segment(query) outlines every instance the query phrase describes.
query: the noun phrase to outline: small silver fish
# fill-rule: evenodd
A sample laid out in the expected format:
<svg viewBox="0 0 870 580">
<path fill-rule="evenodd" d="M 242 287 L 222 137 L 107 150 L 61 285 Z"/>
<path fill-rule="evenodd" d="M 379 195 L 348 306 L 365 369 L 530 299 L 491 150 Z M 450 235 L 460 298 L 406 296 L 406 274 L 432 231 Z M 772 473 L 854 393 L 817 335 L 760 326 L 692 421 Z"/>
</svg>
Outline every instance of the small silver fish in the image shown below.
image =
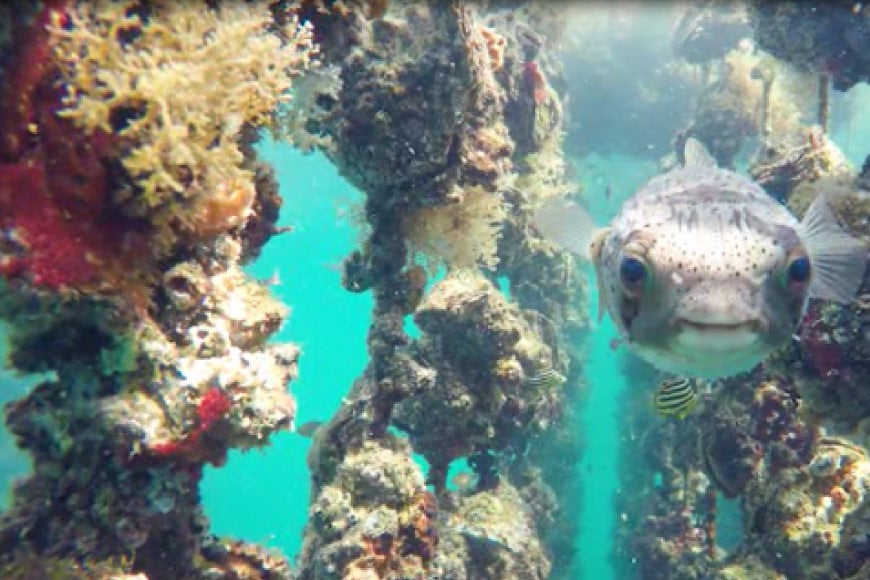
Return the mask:
<svg viewBox="0 0 870 580">
<path fill-rule="evenodd" d="M 266 278 L 258 280 L 260 284 L 265 287 L 273 287 L 281 285 L 280 271 L 276 268 L 275 268 L 270 276 Z"/>
<path fill-rule="evenodd" d="M 301 425 L 296 428 L 296 433 L 301 436 L 307 438 L 312 438 L 317 430 L 323 425 L 323 421 L 307 421 Z"/>
<path fill-rule="evenodd" d="M 566 382 L 566 377 L 551 367 L 543 369 L 535 375 L 526 378 L 525 382 L 531 386 L 538 387 L 542 387 L 546 389 L 554 389 Z"/>
<path fill-rule="evenodd" d="M 867 260 L 867 247 L 839 227 L 823 195 L 813 201 L 802 223 L 755 182 L 732 171 L 720 169 L 704 147 L 691 137 L 685 147 L 685 165 L 653 178 L 625 203 L 609 228 L 598 229 L 583 208 L 557 198 L 544 203 L 535 214 L 537 231 L 573 252 L 594 262 L 602 312 L 607 309 L 626 344 L 648 362 L 676 376 L 715 378 L 733 375 L 753 368 L 773 350 L 787 342 L 800 324 L 810 297 L 849 303 L 861 284 Z"/>
</svg>

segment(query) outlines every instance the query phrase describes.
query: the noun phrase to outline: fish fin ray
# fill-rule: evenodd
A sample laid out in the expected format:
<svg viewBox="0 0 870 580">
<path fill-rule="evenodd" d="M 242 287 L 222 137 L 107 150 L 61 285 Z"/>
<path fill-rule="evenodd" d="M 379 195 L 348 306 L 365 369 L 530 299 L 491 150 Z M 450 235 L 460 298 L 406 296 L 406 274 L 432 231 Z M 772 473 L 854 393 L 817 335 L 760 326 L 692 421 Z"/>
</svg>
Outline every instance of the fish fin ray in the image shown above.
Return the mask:
<svg viewBox="0 0 870 580">
<path fill-rule="evenodd" d="M 717 162 L 702 143 L 693 137 L 689 137 L 686 141 L 684 148 L 685 167 L 706 168 L 713 168 L 717 167 Z"/>
<path fill-rule="evenodd" d="M 810 257 L 813 271 L 809 291 L 810 297 L 849 304 L 862 283 L 868 259 L 868 249 L 862 241 L 852 236 L 839 225 L 824 194 L 820 194 L 811 204 L 801 224 L 807 251 Z"/>
<path fill-rule="evenodd" d="M 561 198 L 546 200 L 536 211 L 534 217 L 535 226 L 544 237 L 558 244 L 587 261 L 592 261 L 592 251 L 591 245 L 599 230 L 587 211 L 576 204 Z"/>
</svg>

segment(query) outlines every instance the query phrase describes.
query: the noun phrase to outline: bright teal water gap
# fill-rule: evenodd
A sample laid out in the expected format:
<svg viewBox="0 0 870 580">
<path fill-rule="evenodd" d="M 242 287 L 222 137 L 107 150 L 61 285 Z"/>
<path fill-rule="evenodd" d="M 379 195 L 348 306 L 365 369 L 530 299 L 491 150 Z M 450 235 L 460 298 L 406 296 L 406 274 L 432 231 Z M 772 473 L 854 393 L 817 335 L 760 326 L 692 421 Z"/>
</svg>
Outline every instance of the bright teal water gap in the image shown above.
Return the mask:
<svg viewBox="0 0 870 580">
<path fill-rule="evenodd" d="M 0 510 L 8 509 L 11 504 L 11 492 L 15 481 L 26 476 L 32 469 L 32 463 L 29 455 L 18 448 L 15 439 L 4 425 L 0 424 Z M 38 375 L 22 376 L 5 368 L 5 362 L 8 355 L 8 346 L 6 342 L 6 331 L 3 324 L 0 324 L 0 409 L 4 408 L 6 404 L 25 396 L 30 389 L 40 381 L 49 378 Z"/>
<path fill-rule="evenodd" d="M 298 404 L 297 426 L 309 420 L 329 420 L 355 378 L 360 375 L 367 361 L 365 341 L 372 306 L 370 294 L 352 294 L 341 288 L 339 268 L 342 259 L 358 245 L 359 228 L 351 223 L 352 205 L 361 203 L 362 196 L 339 176 L 333 164 L 320 154 L 304 156 L 286 145 L 277 145 L 267 140 L 259 149 L 263 159 L 275 167 L 284 201 L 279 224 L 292 226 L 294 231 L 271 239 L 250 271 L 256 277 L 265 279 L 277 271 L 282 282 L 272 290 L 292 309 L 288 322 L 273 340 L 295 342 L 301 346 L 300 377 L 290 385 Z M 219 469 L 206 469 L 201 488 L 204 505 L 215 532 L 278 548 L 292 558 L 298 553 L 308 510 L 310 479 L 306 463 L 310 441 L 296 434 L 284 433 L 273 437 L 271 447 L 246 453 L 232 452 L 226 465 Z"/>
<path fill-rule="evenodd" d="M 581 505 L 583 518 L 578 543 L 583 549 L 579 554 L 579 577 L 588 580 L 613 580 L 615 576 L 611 561 L 613 531 L 615 527 L 614 496 L 619 484 L 618 473 L 618 449 L 619 439 L 618 404 L 620 395 L 626 384 L 615 363 L 614 354 L 609 348 L 609 342 L 615 335 L 615 329 L 607 317 L 597 326 L 591 338 L 589 356 L 585 363 L 584 372 L 590 391 L 581 420 L 587 431 L 586 448 L 579 467 L 583 484 L 583 499 Z M 597 312 L 599 298 L 596 291 L 591 297 L 592 312 Z"/>
<path fill-rule="evenodd" d="M 618 335 L 608 316 L 596 322 L 599 297 L 594 282 L 590 286 L 590 314 L 594 325 L 584 372 L 590 391 L 580 418 L 586 433 L 584 455 L 578 466 L 578 475 L 583 482 L 583 495 L 581 505 L 582 520 L 577 541 L 578 556 L 575 561 L 572 577 L 585 580 L 615 580 L 615 572 L 612 564 L 613 550 L 613 537 L 616 520 L 614 501 L 620 487 L 618 467 L 619 461 L 618 449 L 620 438 L 619 401 L 626 382 L 617 365 L 617 355 L 610 342 Z M 599 225 L 607 225 L 624 200 L 655 172 L 655 164 L 621 156 L 607 157 L 591 155 L 576 161 L 577 173 L 582 176 L 585 204 Z M 593 268 L 586 266 L 585 271 L 590 281 L 594 281 Z"/>
</svg>

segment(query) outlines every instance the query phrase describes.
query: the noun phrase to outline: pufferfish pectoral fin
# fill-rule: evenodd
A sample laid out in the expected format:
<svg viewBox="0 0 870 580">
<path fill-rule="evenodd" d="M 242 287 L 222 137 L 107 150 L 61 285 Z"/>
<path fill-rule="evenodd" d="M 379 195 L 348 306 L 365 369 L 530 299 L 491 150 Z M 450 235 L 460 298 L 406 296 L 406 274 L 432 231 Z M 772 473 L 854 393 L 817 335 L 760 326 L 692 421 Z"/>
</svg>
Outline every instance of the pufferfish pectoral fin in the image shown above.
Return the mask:
<svg viewBox="0 0 870 580">
<path fill-rule="evenodd" d="M 600 256 L 605 239 L 611 231 L 611 227 L 601 228 L 596 226 L 590 214 L 579 205 L 561 198 L 554 198 L 543 203 L 535 212 L 534 221 L 536 227 L 542 235 L 594 265 L 598 284 L 599 298 L 598 320 L 601 320 L 606 309 L 603 281 L 600 269 Z"/>
<path fill-rule="evenodd" d="M 599 235 L 600 230 L 588 212 L 577 204 L 561 198 L 555 198 L 546 201 L 537 209 L 534 215 L 534 223 L 539 232 L 544 236 L 587 261 L 592 261 L 594 257 L 592 243 Z"/>
<path fill-rule="evenodd" d="M 846 304 L 850 303 L 862 282 L 868 259 L 868 248 L 862 241 L 853 237 L 840 226 L 832 212 L 826 195 L 819 194 L 807 211 L 801 224 L 802 236 L 812 267 L 812 275 L 809 291 L 811 297 L 834 301 Z"/>
</svg>

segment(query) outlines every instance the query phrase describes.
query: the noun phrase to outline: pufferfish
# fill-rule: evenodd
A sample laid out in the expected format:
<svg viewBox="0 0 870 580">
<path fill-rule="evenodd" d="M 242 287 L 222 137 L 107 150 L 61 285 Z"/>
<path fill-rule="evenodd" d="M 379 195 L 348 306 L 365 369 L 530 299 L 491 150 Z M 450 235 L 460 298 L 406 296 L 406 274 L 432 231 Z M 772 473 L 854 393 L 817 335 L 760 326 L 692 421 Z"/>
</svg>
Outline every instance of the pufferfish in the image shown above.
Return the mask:
<svg viewBox="0 0 870 580">
<path fill-rule="evenodd" d="M 547 201 L 535 213 L 535 226 L 546 237 L 594 263 L 602 310 L 608 310 L 623 340 L 638 355 L 663 371 L 685 377 L 720 378 L 752 369 L 773 350 L 790 340 L 803 318 L 810 297 L 849 303 L 861 283 L 867 259 L 867 248 L 838 225 L 823 195 L 812 203 L 802 223 L 755 182 L 735 172 L 716 167 L 716 163 L 701 143 L 691 137 L 684 148 L 685 165 L 651 179 L 626 201 L 608 228 L 597 229 L 584 209 L 561 198 Z"/>
</svg>

